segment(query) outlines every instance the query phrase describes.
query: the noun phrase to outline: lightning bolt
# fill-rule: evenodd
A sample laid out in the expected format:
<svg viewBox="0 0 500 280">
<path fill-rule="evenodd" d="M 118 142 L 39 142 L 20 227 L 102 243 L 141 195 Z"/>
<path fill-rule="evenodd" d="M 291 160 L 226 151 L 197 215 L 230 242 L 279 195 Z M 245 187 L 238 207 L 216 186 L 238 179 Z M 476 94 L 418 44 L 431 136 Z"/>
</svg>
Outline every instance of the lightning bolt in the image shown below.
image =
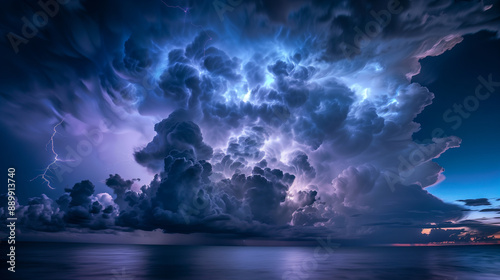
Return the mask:
<svg viewBox="0 0 500 280">
<path fill-rule="evenodd" d="M 182 7 L 177 5 L 178 6 L 173 6 L 169 5 L 162 0 L 161 2 L 166 6 L 170 8 L 177 8 L 181 10 L 185 13 L 187 13 L 189 10 L 189 8 L 185 7 L 187 8 Z"/>
<path fill-rule="evenodd" d="M 183 10 L 182 11 L 185 13 L 186 17 L 190 9 L 189 7 L 184 7 L 177 5 L 175 6 L 169 5 L 165 2 L 162 0 L 160 1 L 167 7 L 177 9 Z M 204 30 L 203 31 L 209 38 L 204 44 L 204 54 L 203 58 L 205 57 L 206 51 L 206 47 L 207 43 L 213 39 L 207 32 L 208 31 Z M 190 23 L 191 25 L 200 29 L 203 29 L 203 27 L 199 25 L 194 24 L 191 20 Z"/>
<path fill-rule="evenodd" d="M 64 119 L 63 119 L 53 127 L 53 133 L 50 138 L 49 142 L 46 145 L 46 150 L 50 143 L 52 153 L 54 154 L 54 158 L 52 162 L 45 168 L 43 173 L 37 176 L 30 181 L 32 181 L 38 178 L 42 178 L 42 179 L 47 185 L 50 189 L 55 189 L 55 188 L 51 186 L 51 182 L 50 179 L 52 179 L 50 175 L 47 174 L 53 166 L 59 162 L 69 162 L 73 160 L 66 160 L 60 159 L 58 154 L 55 150 L 54 143 L 54 137 L 56 136 L 57 132 L 57 127 L 61 125 L 64 121 Z"/>
</svg>

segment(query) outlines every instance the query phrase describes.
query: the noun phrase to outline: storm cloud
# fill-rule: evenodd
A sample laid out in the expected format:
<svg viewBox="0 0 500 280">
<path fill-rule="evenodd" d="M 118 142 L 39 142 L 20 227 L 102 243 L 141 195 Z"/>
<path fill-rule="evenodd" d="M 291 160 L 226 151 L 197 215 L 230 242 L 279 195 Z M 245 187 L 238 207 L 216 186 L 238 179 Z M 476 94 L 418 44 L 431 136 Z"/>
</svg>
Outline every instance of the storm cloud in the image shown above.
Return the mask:
<svg viewBox="0 0 500 280">
<path fill-rule="evenodd" d="M 17 206 L 21 224 L 29 230 L 55 232 L 75 229 L 121 231 L 160 229 L 168 233 L 222 233 L 242 237 L 266 237 L 280 239 L 307 239 L 329 233 L 340 239 L 354 239 L 378 243 L 403 242 L 437 242 L 449 240 L 486 239 L 500 229 L 495 226 L 482 227 L 473 223 L 461 224 L 465 217 L 464 207 L 444 202 L 425 189 L 444 180 L 443 167 L 434 161 L 449 149 L 460 147 L 461 139 L 454 136 L 434 137 L 430 143 L 416 144 L 412 135 L 421 129 L 415 119 L 435 98 L 434 93 L 410 79 L 420 71 L 419 60 L 429 56 L 438 56 L 461 42 L 462 36 L 485 30 L 498 33 L 498 5 L 488 6 L 482 2 L 452 1 L 429 4 L 425 1 L 255 1 L 244 1 L 221 19 L 209 1 L 191 1 L 189 13 L 161 2 L 109 1 L 105 3 L 75 0 L 63 6 L 57 15 L 14 55 L 10 42 L 4 36 L 0 49 L 5 60 L 4 69 L 13 69 L 1 77 L 0 95 L 3 118 L 23 108 L 24 113 L 9 124 L 12 128 L 22 126 L 35 133 L 45 124 L 64 119 L 69 135 L 78 136 L 87 128 L 106 120 L 105 132 L 116 136 L 117 141 L 135 141 L 133 156 L 139 168 L 149 169 L 152 179 L 141 186 L 124 171 L 91 181 L 105 181 L 107 191 L 97 193 L 94 184 L 87 179 L 77 183 L 57 199 L 43 194 Z M 23 1 L 7 1 L 18 14 L 9 14 L 6 27 L 19 33 L 20 17 L 35 12 Z M 469 235 L 434 228 L 429 235 L 421 234 L 422 229 L 437 225 L 447 228 L 460 224 L 473 229 Z M 468 206 L 491 205 L 487 199 L 461 200 Z M 140 140 L 120 136 L 131 130 L 143 135 Z M 375 24 L 377 32 L 370 33 L 369 25 Z M 0 214 L 5 218 L 7 204 Z"/>
</svg>

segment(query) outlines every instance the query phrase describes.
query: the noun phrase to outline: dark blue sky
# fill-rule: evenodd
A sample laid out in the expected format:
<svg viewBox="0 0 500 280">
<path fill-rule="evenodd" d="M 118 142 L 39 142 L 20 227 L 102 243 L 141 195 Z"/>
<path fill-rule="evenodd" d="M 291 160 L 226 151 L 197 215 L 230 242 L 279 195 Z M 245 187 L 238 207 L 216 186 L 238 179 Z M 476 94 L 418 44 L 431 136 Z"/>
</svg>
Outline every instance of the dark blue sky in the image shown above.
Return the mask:
<svg viewBox="0 0 500 280">
<path fill-rule="evenodd" d="M 432 105 L 428 106 L 415 120 L 422 124 L 422 130 L 415 134 L 415 138 L 422 141 L 430 138 L 434 129 L 442 128 L 446 135 L 456 135 L 463 140 L 459 149 L 449 151 L 436 161 L 445 167 L 446 180 L 438 185 L 429 189 L 430 192 L 447 201 L 469 198 L 498 198 L 500 194 L 500 98 L 500 87 L 496 87 L 487 99 L 479 101 L 478 109 L 468 112 L 465 108 L 468 118 L 460 117 L 462 123 L 458 125 L 456 120 L 446 122 L 442 116 L 449 110 L 453 110 L 453 104 L 462 104 L 470 96 L 474 96 L 476 87 L 481 84 L 477 77 L 481 76 L 486 79 L 491 74 L 493 81 L 500 82 L 500 41 L 495 38 L 495 34 L 487 32 L 481 32 L 477 34 L 465 36 L 464 41 L 451 50 L 437 57 L 429 57 L 421 60 L 422 68 L 421 73 L 412 80 L 425 86 L 436 95 Z M 459 113 L 452 112 L 449 117 L 458 117 Z M 484 87 L 480 93 L 489 93 Z M 473 107 L 473 101 L 469 101 Z"/>
</svg>

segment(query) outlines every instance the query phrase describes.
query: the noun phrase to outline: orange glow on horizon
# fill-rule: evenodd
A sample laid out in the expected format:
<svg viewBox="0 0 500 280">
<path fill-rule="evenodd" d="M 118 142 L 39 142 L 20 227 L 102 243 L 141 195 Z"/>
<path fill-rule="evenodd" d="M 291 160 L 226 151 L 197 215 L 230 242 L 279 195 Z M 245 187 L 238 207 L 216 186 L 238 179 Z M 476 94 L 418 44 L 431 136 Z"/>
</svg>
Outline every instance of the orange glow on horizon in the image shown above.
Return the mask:
<svg viewBox="0 0 500 280">
<path fill-rule="evenodd" d="M 421 232 L 421 234 L 429 235 L 432 229 L 430 228 L 423 228 Z"/>
<path fill-rule="evenodd" d="M 500 240 L 490 240 L 492 241 L 482 242 L 460 242 L 448 241 L 442 242 L 420 243 L 399 243 L 389 244 L 389 246 L 396 247 L 428 247 L 449 246 L 461 246 L 468 245 L 472 246 L 485 245 L 500 245 Z"/>
</svg>

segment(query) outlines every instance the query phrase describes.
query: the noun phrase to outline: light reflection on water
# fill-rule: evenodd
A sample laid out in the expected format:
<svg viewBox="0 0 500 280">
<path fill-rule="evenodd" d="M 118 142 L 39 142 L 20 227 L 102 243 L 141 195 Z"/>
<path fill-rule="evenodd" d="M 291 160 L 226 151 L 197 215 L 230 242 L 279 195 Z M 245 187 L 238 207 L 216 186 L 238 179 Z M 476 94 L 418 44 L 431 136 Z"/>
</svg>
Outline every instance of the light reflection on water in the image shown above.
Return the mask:
<svg viewBox="0 0 500 280">
<path fill-rule="evenodd" d="M 11 273 L 7 279 L 68 280 L 94 279 L 119 280 L 172 279 L 194 280 L 209 279 L 226 280 L 239 279 L 243 280 L 252 279 L 264 280 L 273 279 L 283 279 L 283 274 L 288 275 L 288 280 L 305 279 L 419 279 L 500 279 L 500 246 L 438 247 L 386 248 L 338 248 L 324 260 L 319 260 L 313 263 L 306 261 L 313 259 L 315 247 L 278 247 L 168 246 L 122 245 L 46 243 L 26 243 L 18 246 L 16 271 L 14 279 Z"/>
</svg>

